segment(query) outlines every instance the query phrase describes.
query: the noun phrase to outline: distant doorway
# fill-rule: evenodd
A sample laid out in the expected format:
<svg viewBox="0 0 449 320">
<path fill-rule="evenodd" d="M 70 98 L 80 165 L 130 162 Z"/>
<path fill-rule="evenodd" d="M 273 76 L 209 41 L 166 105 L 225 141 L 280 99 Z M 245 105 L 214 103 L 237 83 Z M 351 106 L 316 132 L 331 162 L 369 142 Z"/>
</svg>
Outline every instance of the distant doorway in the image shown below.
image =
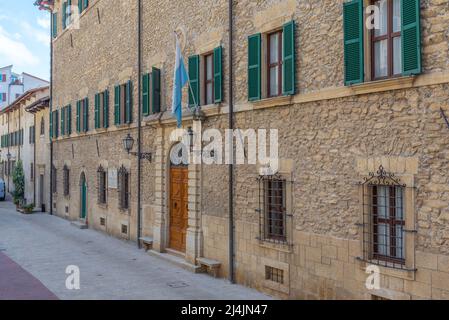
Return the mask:
<svg viewBox="0 0 449 320">
<path fill-rule="evenodd" d="M 81 174 L 80 183 L 80 217 L 82 220 L 86 220 L 87 216 L 87 187 L 86 178 L 84 172 Z"/>
<path fill-rule="evenodd" d="M 39 176 L 39 203 L 41 207 L 41 211 L 44 212 L 46 212 L 46 208 L 44 198 L 44 184 L 45 186 L 44 176 L 45 175 L 41 174 Z"/>
</svg>

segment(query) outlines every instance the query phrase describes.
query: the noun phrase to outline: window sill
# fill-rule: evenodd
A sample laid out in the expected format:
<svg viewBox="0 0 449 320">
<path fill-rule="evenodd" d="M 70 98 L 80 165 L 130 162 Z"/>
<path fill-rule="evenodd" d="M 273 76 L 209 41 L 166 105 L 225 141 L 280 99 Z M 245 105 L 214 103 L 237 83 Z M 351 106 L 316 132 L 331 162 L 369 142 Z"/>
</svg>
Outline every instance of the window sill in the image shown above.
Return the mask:
<svg viewBox="0 0 449 320">
<path fill-rule="evenodd" d="M 254 108 L 255 109 L 259 109 L 271 107 L 275 106 L 279 106 L 292 104 L 293 97 L 292 95 L 288 95 L 286 96 L 281 96 L 269 98 L 266 98 L 261 100 L 249 101 L 249 102 L 253 104 Z"/>
<path fill-rule="evenodd" d="M 273 243 L 268 240 L 264 240 L 259 238 L 255 238 L 259 241 L 259 246 L 261 247 L 279 251 L 287 253 L 292 253 L 293 251 L 293 247 L 291 244 L 285 243 Z"/>
<path fill-rule="evenodd" d="M 413 87 L 416 76 L 403 76 L 399 77 L 387 79 L 371 81 L 353 85 L 348 86 L 357 95 L 383 91 L 395 90 L 409 88 Z"/>
<path fill-rule="evenodd" d="M 120 208 L 119 209 L 120 214 L 126 215 L 130 215 L 130 211 L 129 207 L 128 209 L 124 209 Z"/>
<path fill-rule="evenodd" d="M 393 277 L 407 280 L 414 281 L 416 277 L 416 270 L 408 269 L 399 269 L 391 267 L 379 265 L 374 263 L 371 264 L 370 261 L 367 261 L 360 258 L 356 258 L 356 262 L 358 262 L 360 269 L 365 270 L 369 265 L 373 265 L 378 267 L 382 275 L 389 276 Z"/>
<path fill-rule="evenodd" d="M 98 207 L 102 209 L 106 209 L 104 210 L 108 209 L 108 204 L 106 203 L 97 203 Z"/>
<path fill-rule="evenodd" d="M 103 133 L 107 131 L 107 128 L 96 128 L 95 131 L 97 133 Z"/>
</svg>

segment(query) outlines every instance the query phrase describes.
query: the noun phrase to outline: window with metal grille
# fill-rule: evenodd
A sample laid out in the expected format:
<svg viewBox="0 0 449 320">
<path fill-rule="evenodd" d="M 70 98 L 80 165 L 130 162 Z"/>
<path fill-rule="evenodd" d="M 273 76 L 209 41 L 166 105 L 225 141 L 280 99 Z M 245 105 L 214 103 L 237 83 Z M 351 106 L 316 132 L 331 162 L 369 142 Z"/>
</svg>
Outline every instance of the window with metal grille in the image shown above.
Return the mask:
<svg viewBox="0 0 449 320">
<path fill-rule="evenodd" d="M 126 225 L 121 225 L 121 230 L 122 234 L 128 234 L 128 226 Z"/>
<path fill-rule="evenodd" d="M 63 178 L 64 192 L 64 196 L 69 196 L 70 194 L 70 169 L 69 169 L 66 164 L 63 169 Z"/>
<path fill-rule="evenodd" d="M 268 280 L 278 283 L 283 284 L 284 282 L 284 272 L 282 269 L 278 269 L 270 266 L 265 266 L 265 279 Z"/>
<path fill-rule="evenodd" d="M 363 228 L 363 259 L 371 263 L 401 269 L 406 269 L 405 262 L 405 236 L 407 231 L 405 227 L 405 197 L 406 185 L 401 183 L 392 173 L 387 173 L 381 165 L 377 173 L 370 173 L 370 176 L 362 183 L 363 191 L 363 222 L 361 225 Z"/>
<path fill-rule="evenodd" d="M 52 169 L 52 173 L 51 177 L 52 181 L 52 192 L 55 193 L 57 192 L 57 170 L 55 166 L 53 166 Z"/>
<path fill-rule="evenodd" d="M 31 163 L 30 166 L 30 180 L 33 181 L 34 181 L 34 163 Z"/>
<path fill-rule="evenodd" d="M 129 208 L 129 174 L 127 170 L 123 165 L 119 170 L 118 173 L 118 182 L 119 204 L 119 208 L 123 210 L 128 210 Z"/>
<path fill-rule="evenodd" d="M 41 118 L 40 129 L 40 134 L 41 136 L 45 135 L 45 122 L 44 117 Z"/>
<path fill-rule="evenodd" d="M 107 174 L 103 167 L 101 166 L 100 166 L 97 171 L 98 189 L 98 203 L 101 204 L 105 204 L 107 203 L 106 180 Z"/>
<path fill-rule="evenodd" d="M 286 199 L 286 180 L 280 176 L 277 175 L 273 176 L 264 176 L 259 179 L 259 196 L 260 206 L 259 210 L 260 214 L 260 239 L 266 241 L 281 243 L 286 243 L 287 239 L 286 224 L 287 226 Z"/>
</svg>

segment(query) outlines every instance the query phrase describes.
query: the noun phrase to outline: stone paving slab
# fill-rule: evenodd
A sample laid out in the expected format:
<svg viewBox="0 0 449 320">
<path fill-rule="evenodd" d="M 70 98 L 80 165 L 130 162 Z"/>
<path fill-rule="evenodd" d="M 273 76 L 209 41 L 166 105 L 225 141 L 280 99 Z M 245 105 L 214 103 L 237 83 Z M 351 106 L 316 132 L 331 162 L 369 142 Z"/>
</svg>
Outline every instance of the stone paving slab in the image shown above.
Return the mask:
<svg viewBox="0 0 449 320">
<path fill-rule="evenodd" d="M 248 300 L 270 299 L 272 298 L 255 290 L 238 285 L 230 284 L 227 280 L 217 279 L 205 274 L 194 274 L 148 254 L 143 250 L 138 250 L 135 243 L 126 242 L 93 230 L 81 230 L 71 226 L 69 221 L 46 214 L 23 215 L 16 212 L 12 203 L 2 202 L 0 206 L 0 249 L 25 270 L 39 281 L 59 298 L 64 300 L 93 299 L 140 299 L 151 300 L 171 299 Z M 68 290 L 65 285 L 68 276 L 65 272 L 68 265 L 78 266 L 80 270 L 80 290 Z"/>
</svg>

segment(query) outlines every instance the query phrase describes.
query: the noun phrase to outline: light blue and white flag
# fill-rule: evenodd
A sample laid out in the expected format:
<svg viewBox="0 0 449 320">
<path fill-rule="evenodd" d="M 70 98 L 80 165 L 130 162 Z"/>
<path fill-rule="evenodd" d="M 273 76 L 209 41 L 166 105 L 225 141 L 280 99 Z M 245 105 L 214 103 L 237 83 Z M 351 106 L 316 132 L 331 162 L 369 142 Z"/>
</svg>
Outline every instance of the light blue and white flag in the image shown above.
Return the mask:
<svg viewBox="0 0 449 320">
<path fill-rule="evenodd" d="M 176 36 L 176 57 L 174 73 L 173 91 L 172 104 L 172 112 L 175 116 L 177 120 L 177 125 L 180 129 L 182 122 L 182 91 L 183 87 L 187 84 L 189 80 L 187 72 L 185 68 L 180 46 Z"/>
</svg>

